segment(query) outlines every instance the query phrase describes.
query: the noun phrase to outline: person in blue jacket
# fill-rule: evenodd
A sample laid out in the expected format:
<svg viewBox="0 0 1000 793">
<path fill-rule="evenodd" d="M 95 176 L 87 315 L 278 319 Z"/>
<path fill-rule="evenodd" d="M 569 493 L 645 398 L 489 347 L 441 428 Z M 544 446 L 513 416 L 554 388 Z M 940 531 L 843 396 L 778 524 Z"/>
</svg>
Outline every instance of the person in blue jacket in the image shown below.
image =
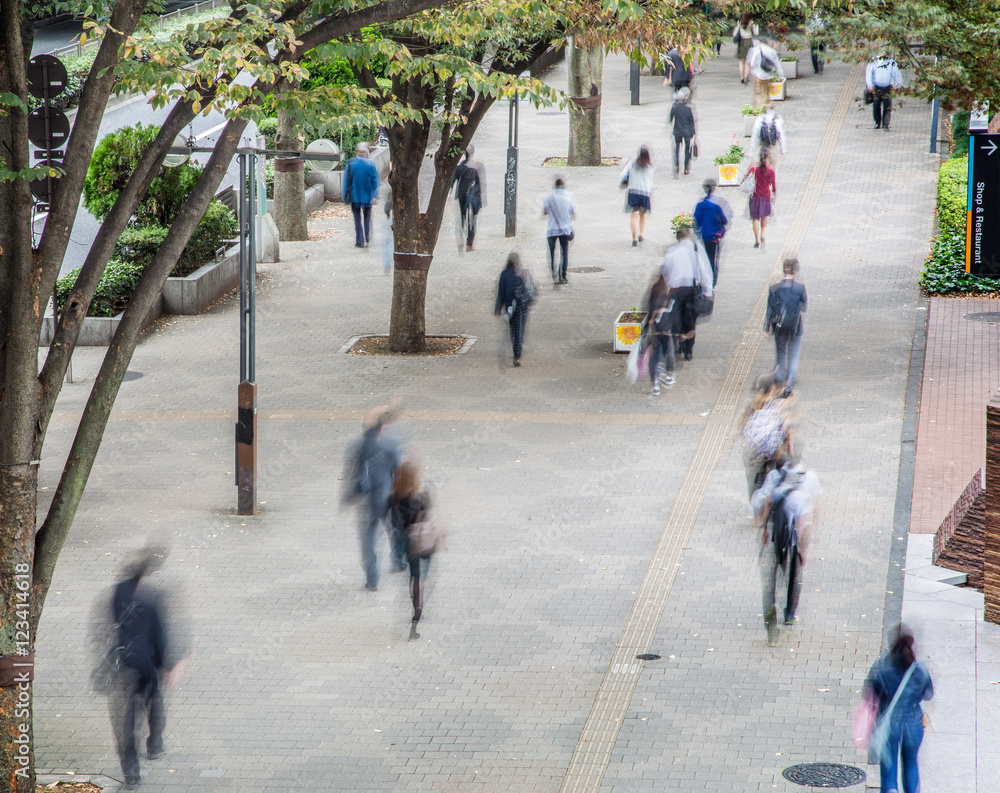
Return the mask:
<svg viewBox="0 0 1000 793">
<path fill-rule="evenodd" d="M 703 184 L 706 195 L 704 199 L 697 204 L 694 211 L 694 220 L 702 240 L 711 266 L 713 277 L 713 289 L 717 283 L 719 271 L 719 250 L 722 238 L 726 232 L 728 224 L 733 216 L 732 208 L 725 199 L 715 195 L 717 180 L 713 178 L 707 178 Z"/>
<path fill-rule="evenodd" d="M 350 203 L 353 215 L 356 234 L 356 248 L 366 248 L 370 238 L 371 225 L 370 221 L 371 207 L 377 204 L 379 181 L 377 168 L 369 161 L 369 152 L 367 144 L 362 143 L 357 146 L 357 155 L 346 163 L 342 180 L 342 195 L 344 203 Z"/>
</svg>

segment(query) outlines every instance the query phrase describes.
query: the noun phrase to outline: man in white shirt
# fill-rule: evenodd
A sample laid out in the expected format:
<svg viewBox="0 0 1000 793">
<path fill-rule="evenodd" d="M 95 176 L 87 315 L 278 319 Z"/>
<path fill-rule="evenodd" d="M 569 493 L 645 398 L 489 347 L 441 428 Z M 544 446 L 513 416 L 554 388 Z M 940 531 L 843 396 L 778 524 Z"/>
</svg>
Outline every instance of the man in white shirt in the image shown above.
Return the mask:
<svg viewBox="0 0 1000 793">
<path fill-rule="evenodd" d="M 775 112 L 773 104 L 769 103 L 764 113 L 757 117 L 751 132 L 751 154 L 755 159 L 762 146 L 772 150 L 777 146 L 783 156 L 786 152 L 786 138 L 783 118 Z"/>
<path fill-rule="evenodd" d="M 747 56 L 747 64 L 753 81 L 752 88 L 752 104 L 756 107 L 764 106 L 768 100 L 768 85 L 773 79 L 783 80 L 785 76 L 777 52 L 771 47 L 761 41 L 755 41 Z"/>
<path fill-rule="evenodd" d="M 680 228 L 676 234 L 678 242 L 668 250 L 661 267 L 661 274 L 671 291 L 672 298 L 677 301 L 677 308 L 680 318 L 680 334 L 677 352 L 683 354 L 685 360 L 692 361 L 697 317 L 695 298 L 699 290 L 708 298 L 712 298 L 713 275 L 708 257 L 703 247 L 696 242 L 690 228 Z"/>
<path fill-rule="evenodd" d="M 865 77 L 867 90 L 871 92 L 873 101 L 873 117 L 875 124 L 875 129 L 889 130 L 892 103 L 891 102 L 892 88 L 901 88 L 903 84 L 901 73 L 895 61 L 890 57 L 883 55 L 872 59 L 867 65 Z"/>
<path fill-rule="evenodd" d="M 573 237 L 572 221 L 576 213 L 576 206 L 572 193 L 566 190 L 562 178 L 556 178 L 553 191 L 544 199 L 542 211 L 547 217 L 547 238 L 550 256 L 550 265 L 554 284 L 568 284 L 567 273 L 568 245 Z M 557 240 L 560 244 L 562 260 L 561 267 L 558 271 L 555 262 L 555 248 Z"/>
</svg>

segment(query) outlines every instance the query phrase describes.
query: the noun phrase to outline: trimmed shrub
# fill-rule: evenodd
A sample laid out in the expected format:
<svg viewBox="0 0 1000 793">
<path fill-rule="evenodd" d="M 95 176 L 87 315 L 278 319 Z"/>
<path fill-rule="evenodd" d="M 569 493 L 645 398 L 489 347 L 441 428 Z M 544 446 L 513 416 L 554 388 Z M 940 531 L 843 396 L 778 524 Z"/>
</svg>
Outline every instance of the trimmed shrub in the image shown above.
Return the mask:
<svg viewBox="0 0 1000 793">
<path fill-rule="evenodd" d="M 116 244 L 112 255 L 113 259 L 136 265 L 144 269 L 151 261 L 166 239 L 168 229 L 158 226 L 139 226 L 125 229 Z"/>
<path fill-rule="evenodd" d="M 257 124 L 258 133 L 265 138 L 265 148 L 270 149 L 275 149 L 276 145 L 276 138 L 278 122 L 277 117 L 268 117 L 260 120 Z"/>
<path fill-rule="evenodd" d="M 238 231 L 238 223 L 235 215 L 228 207 L 214 200 L 208 206 L 204 215 L 191 237 L 171 275 L 175 277 L 183 277 L 195 271 L 212 259 L 216 251 L 225 241 L 235 237 Z"/>
<path fill-rule="evenodd" d="M 159 126 L 139 124 L 117 130 L 107 135 L 97 144 L 88 169 L 83 192 L 83 205 L 99 220 L 103 220 L 111 210 L 120 192 L 125 186 L 143 154 L 159 132 Z M 175 168 L 161 167 L 140 202 L 133 217 L 137 225 L 152 225 L 169 226 L 194 187 L 202 169 L 185 164 Z"/>
<path fill-rule="evenodd" d="M 131 263 L 112 259 L 108 264 L 95 292 L 88 315 L 95 317 L 112 317 L 122 312 L 140 282 L 144 268 Z M 56 289 L 58 305 L 61 311 L 80 271 L 77 269 L 58 279 Z"/>
<path fill-rule="evenodd" d="M 979 276 L 965 272 L 965 256 L 966 242 L 964 228 L 961 233 L 951 232 L 940 234 L 934 241 L 931 254 L 920 280 L 920 284 L 927 293 L 939 295 L 955 293 L 996 293 L 1000 287 L 1000 283 L 997 279 Z"/>
<path fill-rule="evenodd" d="M 968 158 L 950 159 L 942 164 L 939 170 L 936 201 L 939 229 L 942 235 L 949 233 L 964 233 L 966 225 Z"/>
<path fill-rule="evenodd" d="M 951 127 L 953 146 L 950 156 L 952 158 L 958 158 L 967 156 L 968 152 L 968 143 L 969 135 L 968 126 L 971 113 L 967 110 L 960 110 L 951 115 Z"/>
</svg>

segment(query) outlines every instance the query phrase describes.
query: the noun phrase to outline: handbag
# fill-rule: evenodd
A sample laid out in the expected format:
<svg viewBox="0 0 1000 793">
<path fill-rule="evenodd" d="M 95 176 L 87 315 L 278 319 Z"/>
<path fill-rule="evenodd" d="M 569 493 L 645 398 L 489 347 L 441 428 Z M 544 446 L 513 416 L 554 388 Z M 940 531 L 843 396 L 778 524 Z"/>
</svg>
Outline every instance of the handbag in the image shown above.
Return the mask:
<svg viewBox="0 0 1000 793">
<path fill-rule="evenodd" d="M 693 158 L 697 159 L 699 155 L 699 148 L 696 138 L 692 145 L 692 154 Z"/>
<path fill-rule="evenodd" d="M 430 519 L 425 511 L 420 513 L 420 519 L 409 527 L 407 534 L 407 550 L 410 556 L 421 558 L 428 558 L 443 548 L 445 533 L 438 523 Z"/>
<path fill-rule="evenodd" d="M 694 302 L 695 312 L 699 318 L 706 317 L 711 315 L 714 307 L 714 299 L 707 296 L 700 291 L 695 294 Z"/>
<path fill-rule="evenodd" d="M 891 724 L 892 713 L 916 665 L 915 661 L 907 670 L 898 687 L 889 705 L 881 716 L 876 719 L 871 734 L 869 746 L 869 757 L 876 757 L 881 761 L 888 750 L 888 741 Z"/>
<path fill-rule="evenodd" d="M 874 92 L 870 89 L 866 89 L 864 93 L 864 102 L 867 106 L 874 102 Z"/>
<path fill-rule="evenodd" d="M 734 30 L 732 37 L 733 44 L 738 45 L 742 38 L 740 31 L 740 27 L 738 25 Z"/>
<path fill-rule="evenodd" d="M 756 172 L 754 168 L 751 168 L 747 173 L 739 186 L 740 191 L 747 197 L 752 197 L 756 188 Z"/>
<path fill-rule="evenodd" d="M 857 748 L 861 751 L 866 751 L 871 741 L 871 737 L 877 715 L 877 699 L 873 696 L 866 695 L 856 708 L 854 714 L 852 736 Z"/>
<path fill-rule="evenodd" d="M 626 172 L 623 176 L 619 184 L 619 189 L 627 189 L 629 182 L 630 172 Z"/>
</svg>

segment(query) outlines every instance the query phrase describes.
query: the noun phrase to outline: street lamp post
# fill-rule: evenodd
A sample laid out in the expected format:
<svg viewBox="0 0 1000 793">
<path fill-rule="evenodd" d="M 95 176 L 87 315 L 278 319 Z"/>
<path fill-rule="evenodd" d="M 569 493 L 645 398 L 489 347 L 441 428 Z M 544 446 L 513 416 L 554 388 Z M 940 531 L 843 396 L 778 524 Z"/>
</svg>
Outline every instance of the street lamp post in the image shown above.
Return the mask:
<svg viewBox="0 0 1000 793">
<path fill-rule="evenodd" d="M 514 237 L 516 233 L 518 146 L 518 96 L 515 91 L 509 105 L 507 164 L 505 179 L 504 202 L 505 222 L 505 237 Z"/>
</svg>

